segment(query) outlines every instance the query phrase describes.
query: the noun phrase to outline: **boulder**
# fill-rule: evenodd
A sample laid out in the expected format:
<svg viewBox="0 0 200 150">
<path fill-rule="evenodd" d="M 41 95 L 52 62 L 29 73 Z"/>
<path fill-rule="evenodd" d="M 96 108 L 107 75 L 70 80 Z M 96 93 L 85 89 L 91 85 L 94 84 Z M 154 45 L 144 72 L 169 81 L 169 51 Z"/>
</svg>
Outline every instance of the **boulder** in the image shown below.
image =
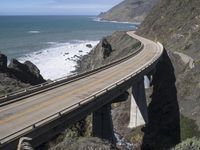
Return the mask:
<svg viewBox="0 0 200 150">
<path fill-rule="evenodd" d="M 90 44 L 86 44 L 86 47 L 91 48 L 92 48 L 92 45 Z"/>
<path fill-rule="evenodd" d="M 29 61 L 27 61 L 23 64 L 16 60 L 17 59 L 12 59 L 8 67 L 9 69 L 10 74 L 11 74 L 16 78 L 21 81 L 25 83 L 28 83 L 32 85 L 35 85 L 45 82 L 45 81 L 41 75 L 39 70 L 34 64 Z"/>
<path fill-rule="evenodd" d="M 39 78 L 41 77 L 40 72 L 40 71 L 37 67 L 37 66 L 32 63 L 33 62 L 27 61 L 23 64 L 28 68 L 28 72 L 29 72 L 35 76 Z"/>
<path fill-rule="evenodd" d="M 107 40 L 106 38 L 103 38 L 102 42 L 102 46 L 103 58 L 105 59 L 110 56 L 113 50 L 112 51 L 112 46 L 111 45 Z"/>
<path fill-rule="evenodd" d="M 7 56 L 5 56 L 5 55 L 0 53 L 0 71 L 5 71 L 7 68 Z"/>
<path fill-rule="evenodd" d="M 19 61 L 15 59 L 11 59 L 11 61 L 8 67 L 9 69 L 18 70 L 26 70 L 25 66 L 19 62 Z"/>
</svg>

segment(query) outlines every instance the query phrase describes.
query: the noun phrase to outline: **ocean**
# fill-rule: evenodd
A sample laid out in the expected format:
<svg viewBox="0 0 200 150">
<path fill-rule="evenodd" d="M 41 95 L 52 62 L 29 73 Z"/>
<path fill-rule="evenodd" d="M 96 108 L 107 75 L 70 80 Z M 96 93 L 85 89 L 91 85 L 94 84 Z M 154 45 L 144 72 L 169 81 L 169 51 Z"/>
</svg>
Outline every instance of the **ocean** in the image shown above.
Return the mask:
<svg viewBox="0 0 200 150">
<path fill-rule="evenodd" d="M 76 61 L 79 57 L 88 53 L 92 49 L 87 47 L 86 48 L 86 44 L 90 44 L 94 47 L 99 41 L 103 37 L 111 34 L 115 31 L 128 30 L 136 28 L 136 25 L 129 23 L 122 23 L 114 22 L 100 21 L 94 16 L 0 16 L 0 52 L 7 55 L 9 60 L 12 58 L 17 58 L 21 62 L 29 60 L 35 64 L 40 69 L 41 73 L 45 79 L 56 79 L 65 76 L 69 75 L 71 71 L 75 70 Z"/>
</svg>

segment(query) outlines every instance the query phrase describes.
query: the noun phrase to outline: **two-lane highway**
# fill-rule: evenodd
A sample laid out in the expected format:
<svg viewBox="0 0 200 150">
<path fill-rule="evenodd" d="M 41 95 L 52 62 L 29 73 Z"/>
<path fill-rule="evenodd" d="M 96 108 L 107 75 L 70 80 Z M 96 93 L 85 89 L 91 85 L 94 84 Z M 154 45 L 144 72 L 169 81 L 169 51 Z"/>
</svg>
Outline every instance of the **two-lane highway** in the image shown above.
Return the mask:
<svg viewBox="0 0 200 150">
<path fill-rule="evenodd" d="M 144 46 L 142 50 L 135 56 L 117 65 L 92 75 L 86 77 L 81 79 L 59 87 L 44 92 L 21 100 L 4 106 L 0 107 L 0 139 L 1 139 L 14 133 L 41 120 L 66 108 L 81 101 L 103 89 L 110 86 L 123 79 L 130 75 L 131 75 L 144 68 L 157 59 L 161 56 L 163 51 L 162 46 L 154 42 L 144 38 L 138 36 L 134 34 L 135 33 L 131 31 L 126 34 L 142 42 Z M 8 138 L 0 142 L 4 142 L 10 138 Z"/>
</svg>

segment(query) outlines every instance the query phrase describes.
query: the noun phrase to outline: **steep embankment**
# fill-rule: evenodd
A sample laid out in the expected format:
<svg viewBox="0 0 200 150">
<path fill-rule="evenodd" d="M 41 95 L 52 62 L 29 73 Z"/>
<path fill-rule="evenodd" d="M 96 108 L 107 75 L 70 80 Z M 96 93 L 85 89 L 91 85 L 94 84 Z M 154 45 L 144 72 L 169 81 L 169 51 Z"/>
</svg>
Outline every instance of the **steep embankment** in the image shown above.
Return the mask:
<svg viewBox="0 0 200 150">
<path fill-rule="evenodd" d="M 181 114 L 187 117 L 181 117 L 181 136 L 182 140 L 189 137 L 195 136 L 199 136 L 197 130 L 200 126 L 200 76 L 200 62 L 199 64 L 200 56 L 200 5 L 199 0 L 161 0 L 153 9 L 150 13 L 146 18 L 139 28 L 137 34 L 147 37 L 153 40 L 157 40 L 163 43 L 167 50 L 171 51 L 169 54 L 175 68 L 176 76 L 177 80 L 176 84 L 178 91 L 178 99 L 180 107 Z M 198 126 L 197 128 L 195 124 L 191 119 L 195 120 Z"/>
<path fill-rule="evenodd" d="M 116 6 L 115 6 L 108 11 L 100 14 L 98 17 L 103 19 L 104 20 L 112 21 L 129 22 L 142 22 L 146 16 L 158 0 L 125 0 L 119 4 Z"/>
<path fill-rule="evenodd" d="M 200 4 L 198 0 L 161 0 L 153 9 L 141 25 L 139 29 L 138 34 L 143 35 L 152 39 L 161 41 L 168 49 L 173 50 L 180 51 L 185 53 L 197 59 L 199 59 L 200 55 L 200 48 L 199 50 L 200 44 L 200 8 L 199 10 Z"/>
<path fill-rule="evenodd" d="M 125 33 L 127 32 L 119 31 L 114 33 L 110 36 L 108 36 L 102 39 L 98 45 L 87 55 L 83 56 L 77 63 L 77 72 L 87 71 L 101 66 L 107 64 L 108 64 L 129 54 L 140 45 L 140 42 L 132 38 Z"/>
<path fill-rule="evenodd" d="M 20 89 L 25 88 L 29 86 L 39 84 L 45 81 L 41 75 L 39 70 L 34 64 L 29 61 L 27 61 L 24 63 L 23 64 L 19 62 L 15 59 L 12 59 L 9 65 L 7 67 L 7 57 L 4 55 L 0 53 L 0 95 L 3 95 L 10 92 L 13 92 Z"/>
</svg>

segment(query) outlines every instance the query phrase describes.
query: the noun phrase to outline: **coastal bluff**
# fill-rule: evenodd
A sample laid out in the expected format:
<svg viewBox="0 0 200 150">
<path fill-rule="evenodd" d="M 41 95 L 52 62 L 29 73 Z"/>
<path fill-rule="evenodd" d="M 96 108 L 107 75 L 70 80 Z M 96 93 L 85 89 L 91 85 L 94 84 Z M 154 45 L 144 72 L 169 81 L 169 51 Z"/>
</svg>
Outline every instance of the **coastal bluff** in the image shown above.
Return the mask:
<svg viewBox="0 0 200 150">
<path fill-rule="evenodd" d="M 0 53 L 0 95 L 3 95 L 12 92 L 14 92 L 23 88 L 27 88 L 27 87 L 39 84 L 45 82 L 45 80 L 40 73 L 40 71 L 37 67 L 37 66 L 32 63 L 33 62 L 28 61 L 21 63 L 17 60 L 12 58 L 9 65 L 7 65 L 8 61 L 7 56 L 3 54 Z"/>
<path fill-rule="evenodd" d="M 115 6 L 106 12 L 102 12 L 102 13 L 98 15 L 98 19 L 99 18 L 102 20 L 112 21 L 125 22 L 130 22 L 139 23 L 143 21 L 148 14 L 149 12 L 152 8 L 157 2 L 159 0 L 124 0 L 119 4 Z"/>
</svg>

